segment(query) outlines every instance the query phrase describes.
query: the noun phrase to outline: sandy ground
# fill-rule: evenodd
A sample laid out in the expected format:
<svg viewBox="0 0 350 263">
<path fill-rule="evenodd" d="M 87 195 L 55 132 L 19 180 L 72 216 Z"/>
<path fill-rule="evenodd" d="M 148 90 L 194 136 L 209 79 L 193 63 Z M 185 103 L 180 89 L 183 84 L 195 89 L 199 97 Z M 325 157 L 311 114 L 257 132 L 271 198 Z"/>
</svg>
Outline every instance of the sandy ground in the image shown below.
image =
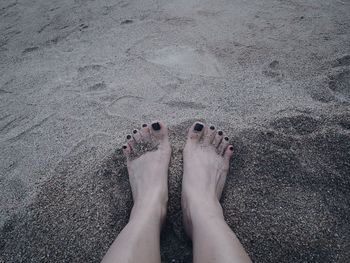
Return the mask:
<svg viewBox="0 0 350 263">
<path fill-rule="evenodd" d="M 191 262 L 191 244 L 183 232 L 180 207 L 181 171 L 181 154 L 187 127 L 198 118 L 226 129 L 236 149 L 222 202 L 227 220 L 255 262 L 350 262 L 350 2 L 346 0 L 290 0 L 235 0 L 201 1 L 103 0 L 99 1 L 67 0 L 1 0 L 0 8 L 0 262 L 99 262 L 108 247 L 127 221 L 132 203 L 125 165 L 119 147 L 133 127 L 154 119 L 162 119 L 169 125 L 174 148 L 169 181 L 170 192 L 169 211 L 161 242 L 163 262 Z"/>
</svg>

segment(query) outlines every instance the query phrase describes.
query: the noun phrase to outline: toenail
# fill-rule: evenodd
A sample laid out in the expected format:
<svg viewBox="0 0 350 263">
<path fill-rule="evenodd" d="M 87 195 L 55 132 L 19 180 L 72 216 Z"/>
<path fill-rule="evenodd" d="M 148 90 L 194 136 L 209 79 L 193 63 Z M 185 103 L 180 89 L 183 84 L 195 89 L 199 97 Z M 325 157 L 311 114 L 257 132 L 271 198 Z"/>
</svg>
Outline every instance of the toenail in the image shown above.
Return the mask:
<svg viewBox="0 0 350 263">
<path fill-rule="evenodd" d="M 122 148 L 125 149 L 128 147 L 125 145 L 123 145 Z"/>
<path fill-rule="evenodd" d="M 230 146 L 229 148 L 232 152 L 234 148 L 233 147 L 233 146 Z"/>
<path fill-rule="evenodd" d="M 127 135 L 126 137 L 128 140 L 131 139 L 131 135 Z"/>
<path fill-rule="evenodd" d="M 160 122 L 157 122 L 152 124 L 152 128 L 157 131 L 161 129 L 161 127 L 159 123 Z"/>
<path fill-rule="evenodd" d="M 202 124 L 198 123 L 196 123 L 194 127 L 194 131 L 198 131 L 198 132 L 202 131 L 202 130 L 204 126 Z"/>
<path fill-rule="evenodd" d="M 222 136 L 223 134 L 223 132 L 222 131 L 218 131 L 218 135 Z"/>
<path fill-rule="evenodd" d="M 143 124 L 142 127 L 147 127 L 147 124 Z"/>
<path fill-rule="evenodd" d="M 223 138 L 227 141 L 230 139 L 227 137 Z"/>
<path fill-rule="evenodd" d="M 137 130 L 133 130 L 133 133 L 136 134 L 137 132 Z"/>
<path fill-rule="evenodd" d="M 211 131 L 212 130 L 215 130 L 215 127 L 214 126 L 210 126 Z"/>
</svg>

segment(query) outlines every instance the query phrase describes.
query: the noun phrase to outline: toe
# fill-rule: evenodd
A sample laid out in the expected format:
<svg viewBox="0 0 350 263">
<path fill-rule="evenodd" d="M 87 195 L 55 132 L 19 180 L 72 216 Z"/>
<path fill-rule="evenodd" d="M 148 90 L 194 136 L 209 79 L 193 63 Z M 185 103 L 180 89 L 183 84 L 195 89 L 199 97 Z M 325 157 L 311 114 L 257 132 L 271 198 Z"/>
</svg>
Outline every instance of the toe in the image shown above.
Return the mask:
<svg viewBox="0 0 350 263">
<path fill-rule="evenodd" d="M 216 147 L 218 147 L 222 140 L 223 136 L 223 132 L 220 130 L 218 131 L 217 131 L 213 140 L 212 144 Z"/>
<path fill-rule="evenodd" d="M 226 149 L 224 153 L 224 159 L 229 162 L 230 159 L 233 153 L 234 147 L 232 145 L 228 145 L 228 147 L 226 147 Z"/>
<path fill-rule="evenodd" d="M 127 143 L 131 149 L 132 150 L 135 146 L 136 142 L 133 137 L 133 136 L 129 134 L 126 136 L 127 142 Z"/>
<path fill-rule="evenodd" d="M 189 130 L 188 135 L 188 140 L 198 143 L 203 135 L 204 135 L 205 127 L 203 123 L 199 122 L 195 122 L 191 127 Z"/>
<path fill-rule="evenodd" d="M 123 153 L 126 158 L 129 159 L 129 158 L 131 154 L 131 149 L 129 145 L 128 144 L 124 144 L 122 147 Z"/>
<path fill-rule="evenodd" d="M 214 138 L 216 133 L 216 129 L 215 126 L 211 125 L 205 127 L 204 139 L 203 140 L 205 145 L 210 145 L 212 142 Z"/>
<path fill-rule="evenodd" d="M 143 124 L 141 129 L 140 132 L 141 136 L 143 140 L 148 141 L 150 140 L 150 129 L 148 124 Z"/>
<path fill-rule="evenodd" d="M 162 144 L 163 143 L 168 143 L 168 130 L 164 123 L 159 121 L 155 121 L 153 122 L 152 122 L 149 129 L 152 137 L 154 138 Z"/>
<path fill-rule="evenodd" d="M 226 136 L 224 136 L 222 140 L 217 149 L 219 154 L 222 155 L 223 155 L 226 149 L 229 144 L 229 138 Z"/>
<path fill-rule="evenodd" d="M 141 140 L 141 134 L 139 130 L 135 129 L 133 131 L 133 137 L 136 143 L 139 143 Z"/>
</svg>

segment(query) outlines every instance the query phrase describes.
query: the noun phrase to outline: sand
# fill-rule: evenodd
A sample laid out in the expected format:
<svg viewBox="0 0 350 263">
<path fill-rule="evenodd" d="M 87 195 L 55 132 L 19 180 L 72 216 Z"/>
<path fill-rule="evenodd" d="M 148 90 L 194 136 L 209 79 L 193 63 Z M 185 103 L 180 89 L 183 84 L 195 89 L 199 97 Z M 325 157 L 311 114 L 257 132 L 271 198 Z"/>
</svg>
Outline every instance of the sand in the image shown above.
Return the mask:
<svg viewBox="0 0 350 263">
<path fill-rule="evenodd" d="M 159 118 L 169 125 L 173 151 L 169 180 L 170 196 L 167 220 L 162 234 L 161 247 L 163 262 L 191 262 L 191 244 L 184 233 L 181 218 L 180 202 L 182 150 L 187 129 L 194 120 L 200 119 L 224 128 L 236 149 L 222 200 L 226 219 L 255 262 L 350 262 L 350 2 L 345 0 L 280 1 L 276 0 L 228 1 L 181 1 L 123 0 L 117 1 L 45 0 L 27 1 L 1 0 L 0 8 L 0 262 L 99 262 L 111 243 L 126 223 L 132 203 L 125 165 L 120 149 L 127 133 L 146 122 Z"/>
</svg>

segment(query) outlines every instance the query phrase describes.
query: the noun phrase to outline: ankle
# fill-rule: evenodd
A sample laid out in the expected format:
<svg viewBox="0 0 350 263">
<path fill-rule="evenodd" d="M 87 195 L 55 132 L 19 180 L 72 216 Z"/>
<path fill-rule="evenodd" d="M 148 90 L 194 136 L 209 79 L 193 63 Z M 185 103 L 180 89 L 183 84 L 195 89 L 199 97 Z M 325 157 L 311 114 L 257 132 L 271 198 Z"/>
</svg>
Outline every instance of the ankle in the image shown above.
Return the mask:
<svg viewBox="0 0 350 263">
<path fill-rule="evenodd" d="M 224 221 L 223 211 L 221 206 L 217 198 L 213 197 L 211 198 L 207 197 L 189 196 L 183 193 L 182 196 L 182 204 L 183 216 L 185 227 L 187 233 L 191 238 L 194 227 L 199 225 L 206 224 L 213 222 L 220 221 Z"/>
<path fill-rule="evenodd" d="M 130 219 L 129 221 L 140 220 L 153 222 L 162 224 L 163 223 L 166 216 L 167 206 L 167 199 L 165 200 L 158 200 L 138 201 L 134 202 L 134 205 L 131 212 Z"/>
<path fill-rule="evenodd" d="M 200 198 L 202 199 L 197 198 L 193 198 L 191 199 L 187 199 L 187 205 L 192 217 L 196 216 L 197 215 L 200 217 L 204 216 L 213 217 L 223 217 L 223 213 L 221 205 L 217 199 L 218 198 Z"/>
</svg>

